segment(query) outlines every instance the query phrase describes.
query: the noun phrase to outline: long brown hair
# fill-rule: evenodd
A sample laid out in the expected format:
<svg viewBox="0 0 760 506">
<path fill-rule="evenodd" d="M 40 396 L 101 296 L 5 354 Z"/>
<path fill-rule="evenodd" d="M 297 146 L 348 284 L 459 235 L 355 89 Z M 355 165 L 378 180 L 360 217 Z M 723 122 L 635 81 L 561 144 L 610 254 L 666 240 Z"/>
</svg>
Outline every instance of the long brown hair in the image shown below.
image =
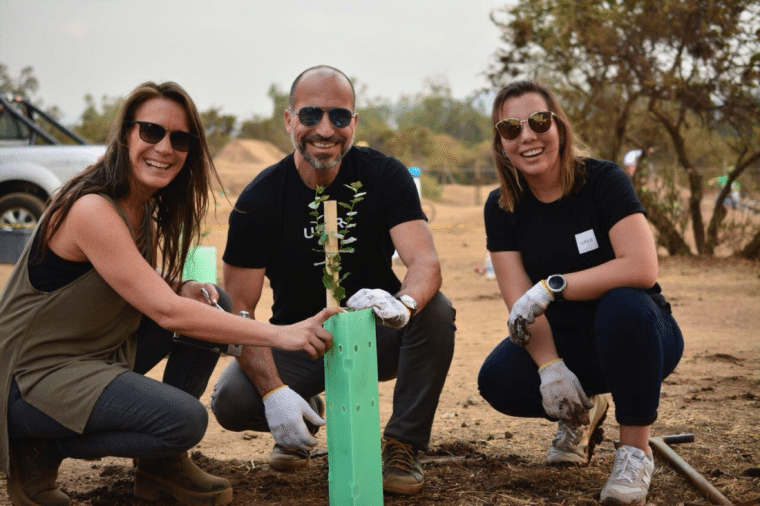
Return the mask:
<svg viewBox="0 0 760 506">
<path fill-rule="evenodd" d="M 537 93 L 543 97 L 550 111 L 555 114 L 560 138 L 560 182 L 563 197 L 573 194 L 586 182 L 584 158 L 576 148 L 573 132 L 568 119 L 561 107 L 550 90 L 538 82 L 525 80 L 511 83 L 502 88 L 497 94 L 494 101 L 491 118 L 494 125 L 500 120 L 500 111 L 507 99 L 519 97 L 528 93 Z M 523 191 L 524 180 L 504 152 L 499 132 L 494 128 L 492 144 L 492 153 L 500 182 L 499 206 L 506 211 L 513 211 Z"/>
<path fill-rule="evenodd" d="M 82 196 L 94 193 L 107 195 L 116 201 L 126 197 L 130 191 L 131 165 L 127 140 L 136 110 L 148 100 L 159 97 L 170 99 L 180 105 L 186 111 L 190 132 L 198 138 L 190 147 L 183 168 L 169 184 L 155 193 L 149 202 L 150 212 L 156 231 L 156 242 L 162 258 L 161 269 L 164 278 L 169 284 L 180 279 L 190 246 L 199 243 L 201 222 L 208 209 L 212 178 L 222 187 L 211 157 L 201 119 L 194 102 L 179 84 L 172 82 L 145 82 L 133 90 L 125 100 L 112 127 L 104 157 L 66 183 L 54 196 L 40 224 L 40 249 L 44 251 L 50 240 L 59 228 L 75 201 Z"/>
</svg>

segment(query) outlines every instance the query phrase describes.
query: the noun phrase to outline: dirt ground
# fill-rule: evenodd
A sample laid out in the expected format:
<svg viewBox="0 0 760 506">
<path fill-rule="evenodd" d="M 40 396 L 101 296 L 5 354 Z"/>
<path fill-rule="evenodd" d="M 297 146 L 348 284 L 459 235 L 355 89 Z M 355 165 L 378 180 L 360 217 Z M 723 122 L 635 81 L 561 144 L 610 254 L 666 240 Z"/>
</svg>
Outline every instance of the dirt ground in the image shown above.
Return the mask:
<svg viewBox="0 0 760 506">
<path fill-rule="evenodd" d="M 443 271 L 443 289 L 457 309 L 457 344 L 451 370 L 440 401 L 429 454 L 422 460 L 427 482 L 421 494 L 413 497 L 385 495 L 385 505 L 595 505 L 610 470 L 618 431 L 612 407 L 604 425 L 605 438 L 588 467 L 556 468 L 545 465 L 545 455 L 557 426 L 543 420 L 508 418 L 491 409 L 477 392 L 476 377 L 485 356 L 505 336 L 507 312 L 495 282 L 478 273 L 485 263 L 485 236 L 481 213 L 486 188 L 478 196 L 472 187 L 446 186 L 431 224 Z M 760 264 L 730 259 L 661 258 L 659 280 L 685 335 L 686 347 L 681 363 L 664 384 L 658 420 L 653 428 L 653 436 L 693 433 L 695 442 L 674 446 L 674 450 L 733 503 L 760 504 L 760 355 Z M 274 473 L 265 462 L 273 441 L 268 434 L 227 432 L 211 417 L 206 437 L 191 454 L 203 469 L 230 479 L 234 488 L 234 505 L 329 505 L 325 430 L 319 432 L 320 450 L 306 471 L 293 474 Z M 106 458 L 99 461 L 65 460 L 58 481 L 75 505 L 156 505 L 132 497 L 132 462 L 126 459 Z M 707 499 L 658 456 L 648 501 L 656 505 L 708 504 Z M 219 257 L 224 244 L 228 204 L 222 200 L 209 222 L 212 231 L 206 241 L 216 246 Z M 381 425 L 388 419 L 393 381 L 379 385 Z M 258 317 L 267 319 L 271 295 L 265 294 Z M 0 505 L 8 505 L 4 484 L 0 484 Z M 11 266 L 0 266 L 0 280 L 5 281 Z M 217 375 L 230 359 L 223 356 L 216 370 Z M 176 504 L 168 497 L 160 504 Z M 209 404 L 208 391 L 201 401 Z M 160 378 L 160 369 L 149 374 Z"/>
</svg>

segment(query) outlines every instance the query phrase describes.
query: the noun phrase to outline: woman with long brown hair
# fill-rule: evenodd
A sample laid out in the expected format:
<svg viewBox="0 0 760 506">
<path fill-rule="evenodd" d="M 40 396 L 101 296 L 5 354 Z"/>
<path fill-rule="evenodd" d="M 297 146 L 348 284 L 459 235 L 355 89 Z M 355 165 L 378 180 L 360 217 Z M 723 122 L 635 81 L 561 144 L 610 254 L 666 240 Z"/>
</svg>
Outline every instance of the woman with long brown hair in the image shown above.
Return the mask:
<svg viewBox="0 0 760 506">
<path fill-rule="evenodd" d="M 214 307 L 226 295 L 214 285 L 180 279 L 188 248 L 198 241 L 201 220 L 207 210 L 212 181 L 216 176 L 198 111 L 185 90 L 175 83 L 144 83 L 131 92 L 120 110 L 104 157 L 68 182 L 54 197 L 0 296 L 0 454 L 1 469 L 8 475 L 7 490 L 15 505 L 63 506 L 70 500 L 56 485 L 58 468 L 63 458 L 131 457 L 135 459 L 135 494 L 152 499 L 165 492 L 184 504 L 227 504 L 233 499 L 229 481 L 203 473 L 191 462 L 186 451 L 200 441 L 207 427 L 207 409 L 198 401 L 216 364 L 218 354 L 172 342 L 172 332 L 207 341 L 302 350 L 317 358 L 330 346 L 331 336 L 320 324 L 337 310 L 326 310 L 303 322 L 281 327 L 233 316 Z M 142 375 L 168 355 L 163 383 Z"/>
</svg>

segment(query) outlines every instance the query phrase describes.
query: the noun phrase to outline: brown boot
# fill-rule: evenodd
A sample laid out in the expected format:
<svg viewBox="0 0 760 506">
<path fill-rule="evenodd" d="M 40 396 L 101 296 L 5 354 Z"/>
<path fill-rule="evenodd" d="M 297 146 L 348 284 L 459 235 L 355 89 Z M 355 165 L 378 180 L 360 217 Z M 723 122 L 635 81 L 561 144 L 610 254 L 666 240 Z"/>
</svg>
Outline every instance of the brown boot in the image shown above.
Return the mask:
<svg viewBox="0 0 760 506">
<path fill-rule="evenodd" d="M 56 446 L 45 439 L 12 439 L 10 446 L 10 474 L 7 480 L 7 493 L 13 505 L 18 506 L 69 506 L 70 500 L 67 495 L 60 491 L 56 483 L 59 467 L 63 459 Z"/>
<path fill-rule="evenodd" d="M 182 504 L 196 506 L 223 506 L 229 504 L 232 500 L 233 494 L 230 482 L 223 478 L 213 476 L 199 469 L 189 457 L 186 451 L 177 456 L 159 459 L 136 459 L 134 494 L 140 498 L 156 500 L 163 493 L 170 495 Z"/>
<path fill-rule="evenodd" d="M 411 445 L 392 438 L 384 438 L 382 452 L 383 465 L 382 474 L 384 491 L 398 494 L 413 495 L 418 493 L 423 487 L 425 483 L 424 474 L 420 466 L 419 457 L 419 452 Z"/>
</svg>

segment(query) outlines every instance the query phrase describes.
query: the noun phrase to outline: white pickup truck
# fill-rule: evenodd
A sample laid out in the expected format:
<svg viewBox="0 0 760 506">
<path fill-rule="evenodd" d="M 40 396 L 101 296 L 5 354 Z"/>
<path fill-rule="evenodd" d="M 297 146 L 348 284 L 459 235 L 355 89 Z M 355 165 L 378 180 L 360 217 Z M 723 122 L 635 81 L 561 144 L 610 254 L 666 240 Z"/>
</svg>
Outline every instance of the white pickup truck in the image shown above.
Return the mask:
<svg viewBox="0 0 760 506">
<path fill-rule="evenodd" d="M 50 195 L 72 177 L 93 163 L 105 153 L 105 146 L 93 145 L 59 123 L 22 97 L 0 98 L 0 229 L 14 229 L 34 227 L 45 208 L 46 202 Z"/>
</svg>

